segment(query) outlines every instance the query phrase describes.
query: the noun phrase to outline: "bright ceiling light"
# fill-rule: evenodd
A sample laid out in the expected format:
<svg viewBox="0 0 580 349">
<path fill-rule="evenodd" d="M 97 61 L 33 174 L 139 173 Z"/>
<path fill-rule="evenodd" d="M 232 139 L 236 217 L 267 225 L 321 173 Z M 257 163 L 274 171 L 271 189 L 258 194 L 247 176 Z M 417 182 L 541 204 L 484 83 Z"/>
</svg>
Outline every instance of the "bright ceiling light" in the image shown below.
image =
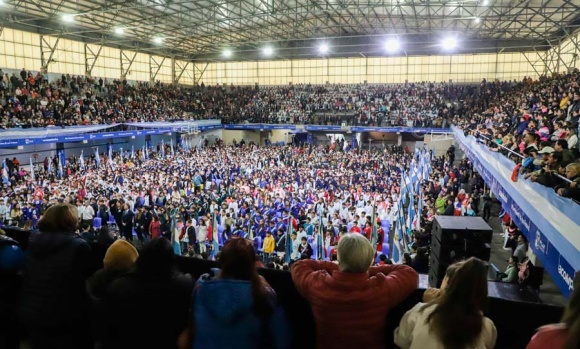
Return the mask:
<svg viewBox="0 0 580 349">
<path fill-rule="evenodd" d="M 70 23 L 74 22 L 75 16 L 76 15 L 69 14 L 67 15 L 63 15 L 62 20 L 65 22 Z"/>
<path fill-rule="evenodd" d="M 487 6 L 489 2 L 488 0 L 483 0 L 482 2 L 482 6 Z"/>
<path fill-rule="evenodd" d="M 452 50 L 457 47 L 457 39 L 453 37 L 448 37 L 444 39 L 443 39 L 441 43 L 443 49 L 448 50 Z"/>
<path fill-rule="evenodd" d="M 396 39 L 389 39 L 385 44 L 385 49 L 390 52 L 395 52 L 399 50 L 400 46 L 400 42 Z"/>
<path fill-rule="evenodd" d="M 120 34 L 118 35 L 124 34 L 124 28 L 123 28 L 117 27 L 119 28 L 115 28 L 115 30 L 114 30 L 116 34 Z"/>
<path fill-rule="evenodd" d="M 274 49 L 270 46 L 266 46 L 263 50 L 264 55 L 269 56 L 270 56 L 274 53 Z"/>
<path fill-rule="evenodd" d="M 319 46 L 319 52 L 322 54 L 328 53 L 329 49 L 329 48 L 328 44 L 324 43 Z"/>
<path fill-rule="evenodd" d="M 481 22 L 481 18 L 477 17 L 476 16 L 474 20 L 475 22 L 475 23 L 479 24 Z"/>
<path fill-rule="evenodd" d="M 232 56 L 232 51 L 229 49 L 225 49 L 222 54 L 225 58 L 228 58 Z"/>
<path fill-rule="evenodd" d="M 160 37 L 155 37 L 153 40 L 154 43 L 158 44 L 162 44 L 164 42 L 164 38 Z"/>
</svg>

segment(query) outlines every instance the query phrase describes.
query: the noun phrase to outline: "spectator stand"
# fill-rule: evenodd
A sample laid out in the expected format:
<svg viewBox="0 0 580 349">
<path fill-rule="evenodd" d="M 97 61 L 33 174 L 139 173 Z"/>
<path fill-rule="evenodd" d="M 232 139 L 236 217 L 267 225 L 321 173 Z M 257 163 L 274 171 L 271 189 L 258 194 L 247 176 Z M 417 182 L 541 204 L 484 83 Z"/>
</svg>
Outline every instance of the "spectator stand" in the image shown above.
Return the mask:
<svg viewBox="0 0 580 349">
<path fill-rule="evenodd" d="M 571 293 L 573 275 L 580 270 L 580 237 L 576 232 L 580 231 L 580 205 L 574 204 L 572 200 L 558 196 L 553 190 L 536 183 L 526 181 L 521 178 L 515 182 L 511 180 L 513 170 L 516 164 L 499 153 L 491 151 L 481 144 L 472 136 L 465 136 L 461 129 L 452 128 L 458 143 L 491 190 L 501 203 L 502 207 L 510 216 L 526 237 L 530 244 L 530 248 L 553 279 L 563 294 L 568 297 Z"/>
</svg>

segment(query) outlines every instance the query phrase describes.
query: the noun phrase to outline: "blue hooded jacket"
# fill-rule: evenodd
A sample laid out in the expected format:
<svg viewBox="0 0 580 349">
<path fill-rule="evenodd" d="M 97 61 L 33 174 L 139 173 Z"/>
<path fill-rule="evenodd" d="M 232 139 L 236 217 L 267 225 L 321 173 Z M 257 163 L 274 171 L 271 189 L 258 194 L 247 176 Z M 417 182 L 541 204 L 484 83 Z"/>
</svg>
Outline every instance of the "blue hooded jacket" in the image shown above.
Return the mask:
<svg viewBox="0 0 580 349">
<path fill-rule="evenodd" d="M 208 349 L 212 348 L 229 349 L 255 349 L 262 348 L 283 349 L 290 348 L 289 326 L 281 308 L 276 306 L 272 315 L 266 319 L 261 319 L 253 312 L 253 298 L 252 287 L 249 281 L 219 279 L 211 280 L 206 274 L 198 280 L 196 289 L 194 293 L 194 337 L 192 349 Z M 273 298 L 276 295 L 272 292 Z"/>
</svg>

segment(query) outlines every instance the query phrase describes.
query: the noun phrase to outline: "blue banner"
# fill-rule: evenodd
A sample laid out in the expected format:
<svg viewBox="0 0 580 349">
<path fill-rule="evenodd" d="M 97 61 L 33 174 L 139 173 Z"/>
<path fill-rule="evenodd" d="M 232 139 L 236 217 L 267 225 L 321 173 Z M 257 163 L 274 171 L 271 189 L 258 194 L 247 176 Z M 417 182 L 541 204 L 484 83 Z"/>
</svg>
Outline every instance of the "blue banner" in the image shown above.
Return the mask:
<svg viewBox="0 0 580 349">
<path fill-rule="evenodd" d="M 511 173 L 516 164 L 498 152 L 492 152 L 484 146 L 478 143 L 473 136 L 465 137 L 460 129 L 454 129 L 455 136 L 460 146 L 504 208 L 529 241 L 529 246 L 560 289 L 564 296 L 569 297 L 573 290 L 572 280 L 576 271 L 580 270 L 580 238 L 577 234 L 580 230 L 580 205 L 575 204 L 569 199 L 558 196 L 553 189 L 523 179 L 519 177 L 517 182 L 511 182 Z"/>
<path fill-rule="evenodd" d="M 433 128 L 424 128 L 402 127 L 363 127 L 355 126 L 350 128 L 352 132 L 371 132 L 394 133 L 398 132 L 405 133 L 418 133 L 425 134 L 429 133 L 445 134 L 452 133 L 451 129 Z"/>
<path fill-rule="evenodd" d="M 227 124 L 222 126 L 226 130 L 273 130 L 280 129 L 291 130 L 295 130 L 297 126 L 293 125 L 283 124 L 282 125 L 274 124 Z"/>
<path fill-rule="evenodd" d="M 346 131 L 346 129 L 344 129 L 340 126 L 335 126 L 327 125 L 329 126 L 323 125 L 307 125 L 303 128 L 307 131 L 323 131 L 327 132 Z"/>
</svg>

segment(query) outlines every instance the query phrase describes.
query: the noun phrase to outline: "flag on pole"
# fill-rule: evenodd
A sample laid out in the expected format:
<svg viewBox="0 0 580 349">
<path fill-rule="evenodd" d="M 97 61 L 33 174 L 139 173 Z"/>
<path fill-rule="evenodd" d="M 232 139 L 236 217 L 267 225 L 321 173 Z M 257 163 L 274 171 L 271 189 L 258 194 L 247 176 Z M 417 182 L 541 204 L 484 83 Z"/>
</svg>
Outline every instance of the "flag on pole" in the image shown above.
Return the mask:
<svg viewBox="0 0 580 349">
<path fill-rule="evenodd" d="M 292 248 L 292 241 L 291 236 L 293 227 L 292 220 L 293 222 L 293 217 L 294 216 L 290 215 L 289 223 L 287 229 L 285 239 L 285 251 L 284 262 L 288 264 L 289 264 L 291 260 Z"/>
<path fill-rule="evenodd" d="M 108 162 L 112 167 L 113 161 L 112 148 L 112 144 L 109 144 L 108 147 Z"/>
<path fill-rule="evenodd" d="M 371 217 L 372 222 L 371 223 L 372 230 L 371 233 L 371 242 L 373 249 L 374 253 L 376 254 L 378 238 L 377 216 L 376 203 L 376 202 L 373 202 L 373 209 Z"/>
<path fill-rule="evenodd" d="M 210 255 L 210 259 L 216 260 L 217 254 L 219 251 L 219 239 L 218 224 L 216 215 L 214 210 L 212 221 L 212 226 L 213 228 L 211 245 L 212 243 L 212 250 Z"/>
<path fill-rule="evenodd" d="M 30 159 L 30 172 L 31 178 L 34 182 L 35 178 L 34 167 L 33 165 L 32 158 L 28 158 Z"/>
<path fill-rule="evenodd" d="M 164 141 L 163 139 L 161 142 L 161 154 L 163 160 L 165 157 Z"/>
<path fill-rule="evenodd" d="M 58 173 L 60 178 L 64 177 L 63 176 L 63 166 L 61 156 L 62 156 L 62 152 L 59 153 L 58 169 Z"/>
<path fill-rule="evenodd" d="M 131 159 L 134 159 L 135 157 L 134 149 L 134 145 L 132 145 L 131 150 Z"/>
<path fill-rule="evenodd" d="M 53 159 L 52 156 L 49 160 L 48 164 L 48 168 L 47 169 L 48 173 L 52 173 L 53 171 Z"/>
<path fill-rule="evenodd" d="M 170 147 L 171 155 L 174 156 L 174 150 L 173 143 L 173 139 L 171 139 L 170 142 Z"/>
<path fill-rule="evenodd" d="M 85 170 L 84 158 L 83 155 L 83 150 L 81 150 L 81 153 L 79 159 L 80 168 L 81 170 Z"/>
<path fill-rule="evenodd" d="M 100 156 L 98 151 L 98 147 L 96 147 L 95 150 L 95 157 L 96 167 L 99 168 L 100 168 Z"/>
<path fill-rule="evenodd" d="M 323 234 L 323 227 L 322 214 L 322 210 L 319 215 L 319 226 L 317 238 L 316 244 L 317 242 L 317 254 L 318 260 L 323 260 L 324 258 Z"/>
<path fill-rule="evenodd" d="M 123 150 L 122 146 L 120 149 L 119 155 L 120 154 L 121 161 L 123 161 L 124 157 Z"/>
<path fill-rule="evenodd" d="M 149 157 L 147 145 L 145 145 L 144 148 L 144 153 L 145 159 L 148 159 Z"/>
<path fill-rule="evenodd" d="M 2 173 L 3 183 L 5 184 L 9 183 L 9 176 L 6 162 L 6 158 L 3 162 L 3 168 Z"/>
</svg>

